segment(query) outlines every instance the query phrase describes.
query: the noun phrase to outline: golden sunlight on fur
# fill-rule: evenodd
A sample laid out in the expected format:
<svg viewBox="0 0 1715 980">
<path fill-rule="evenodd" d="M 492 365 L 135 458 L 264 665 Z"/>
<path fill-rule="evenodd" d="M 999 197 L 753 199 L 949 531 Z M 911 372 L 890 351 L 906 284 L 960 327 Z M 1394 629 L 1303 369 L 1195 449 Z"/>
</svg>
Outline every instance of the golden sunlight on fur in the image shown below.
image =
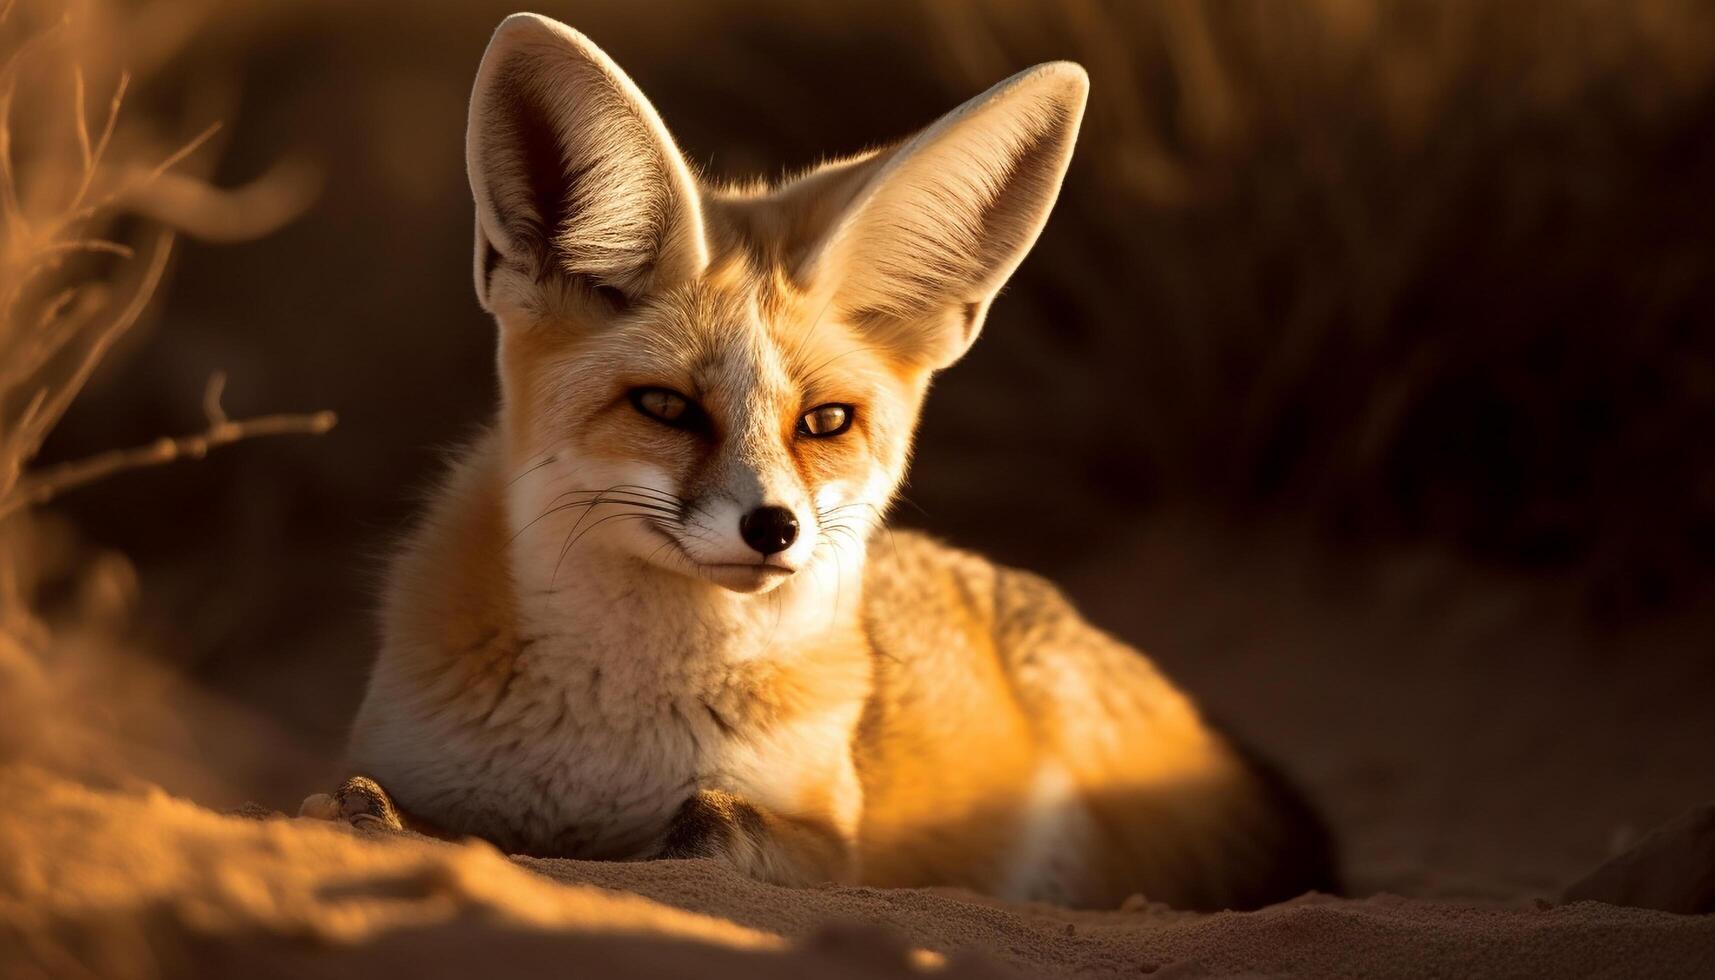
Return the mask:
<svg viewBox="0 0 1715 980">
<path fill-rule="evenodd" d="M 1317 820 L 1283 782 L 1209 727 L 1192 704 L 1141 655 L 1088 625 L 1047 582 L 882 524 L 903 477 L 929 378 L 970 348 L 993 301 L 1046 224 L 1076 141 L 1089 83 L 1078 65 L 1053 62 L 1014 75 L 905 140 L 766 188 L 703 187 L 637 86 L 584 36 L 548 18 L 519 14 L 500 25 L 481 64 L 471 99 L 466 158 L 475 205 L 476 293 L 498 324 L 502 402 L 493 427 L 464 453 L 391 568 L 383 648 L 353 730 L 351 763 L 373 779 L 307 809 L 482 837 L 514 852 L 604 859 L 715 856 L 767 882 L 962 885 L 998 895 L 1106 907 L 1136 893 L 1184 907 L 1249 907 L 1334 885 L 1329 843 Z"/>
</svg>

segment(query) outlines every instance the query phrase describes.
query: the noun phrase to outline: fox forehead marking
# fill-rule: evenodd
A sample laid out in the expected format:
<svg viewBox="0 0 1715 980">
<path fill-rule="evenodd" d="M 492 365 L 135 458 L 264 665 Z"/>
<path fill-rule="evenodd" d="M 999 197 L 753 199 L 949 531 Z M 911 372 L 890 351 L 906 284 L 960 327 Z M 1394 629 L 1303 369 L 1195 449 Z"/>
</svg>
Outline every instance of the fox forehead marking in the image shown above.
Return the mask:
<svg viewBox="0 0 1715 980">
<path fill-rule="evenodd" d="M 828 322 L 828 310 L 812 311 L 778 269 L 760 271 L 742 255 L 733 255 L 681 290 L 678 301 L 662 312 L 661 328 L 674 335 L 673 345 L 686 351 L 693 396 L 720 390 L 729 396 L 744 392 L 753 410 L 769 406 L 795 417 L 801 402 L 833 386 L 827 384 L 836 374 L 834 358 L 842 357 L 860 346 L 843 325 Z"/>
<path fill-rule="evenodd" d="M 708 400 L 707 409 L 750 417 L 789 394 L 793 383 L 783 364 L 778 344 L 753 295 L 736 284 L 703 280 L 685 286 L 675 298 L 640 327 L 660 338 L 682 366 L 691 397 Z"/>
</svg>

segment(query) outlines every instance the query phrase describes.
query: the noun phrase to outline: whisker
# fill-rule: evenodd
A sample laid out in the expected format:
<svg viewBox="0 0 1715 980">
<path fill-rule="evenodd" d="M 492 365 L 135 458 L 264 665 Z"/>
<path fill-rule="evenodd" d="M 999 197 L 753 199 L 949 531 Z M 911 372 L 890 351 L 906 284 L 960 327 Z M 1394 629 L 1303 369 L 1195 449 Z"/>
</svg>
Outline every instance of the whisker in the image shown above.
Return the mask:
<svg viewBox="0 0 1715 980">
<path fill-rule="evenodd" d="M 577 489 L 564 491 L 553 498 L 549 504 L 556 504 L 567 497 L 589 494 L 619 498 L 630 498 L 626 502 L 642 506 L 646 504 L 672 508 L 679 521 L 686 521 L 695 514 L 706 513 L 700 505 L 674 494 L 654 488 L 635 484 L 619 484 L 601 490 Z"/>
<path fill-rule="evenodd" d="M 667 496 L 653 496 L 639 492 L 622 485 L 600 489 L 577 488 L 563 491 L 555 495 L 550 502 L 557 502 L 565 498 L 578 495 L 608 495 L 629 497 L 658 504 L 678 506 L 682 503 L 678 498 Z"/>
<path fill-rule="evenodd" d="M 835 523 L 823 525 L 823 532 L 843 534 L 854 545 L 860 544 L 861 540 L 854 529 L 842 524 Z"/>
<path fill-rule="evenodd" d="M 789 360 L 796 360 L 821 326 L 826 315 L 833 305 L 837 296 L 831 293 L 829 297 L 811 322 L 810 328 L 801 335 L 789 356 Z"/>
<path fill-rule="evenodd" d="M 929 517 L 929 512 L 903 493 L 900 492 L 895 494 L 897 499 L 909 505 L 922 516 Z"/>
<path fill-rule="evenodd" d="M 577 519 L 568 534 L 575 534 L 588 518 L 596 505 L 603 503 L 620 503 L 646 511 L 652 510 L 658 513 L 670 510 L 662 505 L 652 504 L 646 505 L 641 502 L 607 498 L 604 491 L 591 503 Z M 562 552 L 561 557 L 563 561 L 564 552 Z"/>
<path fill-rule="evenodd" d="M 585 512 L 579 519 L 580 524 L 591 509 L 604 504 L 621 504 L 677 518 L 678 511 L 663 505 L 614 497 L 607 497 L 598 494 L 593 500 L 552 505 L 516 531 L 508 541 L 508 545 L 513 544 L 526 531 L 537 523 L 553 514 L 576 508 L 584 508 Z"/>
<path fill-rule="evenodd" d="M 600 526 L 611 521 L 620 519 L 643 520 L 653 520 L 652 515 L 626 512 L 606 516 L 591 524 L 580 533 L 576 533 L 576 527 L 568 536 L 568 540 L 562 548 L 550 579 L 551 586 L 557 579 L 558 573 L 566 557 L 579 541 Z"/>
<path fill-rule="evenodd" d="M 867 509 L 874 515 L 873 520 L 865 519 L 870 525 L 870 534 L 877 530 L 885 531 L 892 554 L 897 560 L 898 554 L 897 542 L 892 527 L 885 521 L 885 512 L 874 505 L 863 501 L 854 501 L 817 511 L 817 518 L 819 523 L 826 521 L 843 511 L 859 507 Z"/>
<path fill-rule="evenodd" d="M 653 497 L 660 500 L 678 505 L 686 503 L 684 499 L 674 494 L 656 488 L 635 484 L 616 484 L 608 489 L 634 492 L 640 495 Z"/>
<path fill-rule="evenodd" d="M 547 454 L 538 462 L 525 468 L 510 479 L 505 485 L 509 488 L 528 475 L 556 461 L 560 455 L 558 450 Z"/>
<path fill-rule="evenodd" d="M 800 385 L 807 389 L 815 386 L 822 378 L 829 367 L 838 360 L 846 356 L 857 353 L 869 352 L 876 353 L 879 349 L 870 345 L 859 345 L 830 356 L 800 380 Z"/>
<path fill-rule="evenodd" d="M 662 551 L 671 547 L 677 548 L 677 543 L 668 529 L 656 521 L 650 519 L 649 523 L 666 538 L 645 560 L 645 564 L 653 564 Z"/>
</svg>

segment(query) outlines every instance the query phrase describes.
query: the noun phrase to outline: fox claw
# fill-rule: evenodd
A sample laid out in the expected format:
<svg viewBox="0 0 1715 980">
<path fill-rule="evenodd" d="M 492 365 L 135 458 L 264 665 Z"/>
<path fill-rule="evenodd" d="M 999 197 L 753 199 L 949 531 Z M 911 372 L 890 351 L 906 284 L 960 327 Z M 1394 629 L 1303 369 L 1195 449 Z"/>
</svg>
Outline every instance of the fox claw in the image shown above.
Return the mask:
<svg viewBox="0 0 1715 980">
<path fill-rule="evenodd" d="M 316 794 L 304 799 L 298 815 L 309 818 L 348 822 L 354 826 L 399 831 L 405 828 L 397 808 L 388 795 L 377 782 L 367 776 L 353 776 L 345 781 L 334 794 Z"/>
<path fill-rule="evenodd" d="M 300 807 L 298 813 L 298 817 L 331 821 L 339 817 L 338 804 L 330 794 L 318 793 L 305 798 Z"/>
</svg>

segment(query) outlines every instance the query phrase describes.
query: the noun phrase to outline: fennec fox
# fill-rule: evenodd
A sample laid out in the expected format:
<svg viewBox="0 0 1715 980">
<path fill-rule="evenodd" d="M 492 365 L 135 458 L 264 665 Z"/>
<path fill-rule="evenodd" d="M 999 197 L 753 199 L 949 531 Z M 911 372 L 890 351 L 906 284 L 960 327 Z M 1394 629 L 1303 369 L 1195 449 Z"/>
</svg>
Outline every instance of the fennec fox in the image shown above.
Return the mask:
<svg viewBox="0 0 1715 980">
<path fill-rule="evenodd" d="M 1250 907 L 1330 884 L 1327 837 L 1287 788 L 1217 733 L 1145 657 L 1087 624 L 1046 581 L 880 523 L 902 475 L 929 379 L 971 346 L 997 293 L 1039 236 L 1072 155 L 1089 83 L 1077 64 L 1042 64 L 1002 82 L 903 142 L 816 168 L 776 186 L 701 184 L 635 84 L 587 38 L 554 20 L 519 13 L 502 22 L 485 53 L 471 97 L 466 156 L 476 207 L 474 274 L 479 301 L 497 319 L 501 406 L 493 426 L 458 463 L 390 570 L 382 649 L 353 730 L 350 761 L 371 778 L 348 783 L 340 803 L 452 834 L 479 835 L 513 852 L 601 859 L 713 856 L 768 882 L 962 886 L 1009 897 L 1109 908 L 1134 893 L 1187 908 Z"/>
</svg>

